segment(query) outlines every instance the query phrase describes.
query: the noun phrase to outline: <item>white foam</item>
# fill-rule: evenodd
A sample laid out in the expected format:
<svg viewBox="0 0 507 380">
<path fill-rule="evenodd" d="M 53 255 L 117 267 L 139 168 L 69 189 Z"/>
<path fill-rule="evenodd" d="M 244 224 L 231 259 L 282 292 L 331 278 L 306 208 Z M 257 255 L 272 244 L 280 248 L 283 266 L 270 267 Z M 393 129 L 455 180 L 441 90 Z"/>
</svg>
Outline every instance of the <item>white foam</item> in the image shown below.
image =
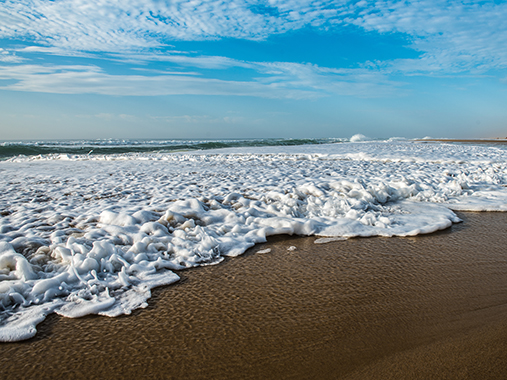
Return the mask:
<svg viewBox="0 0 507 380">
<path fill-rule="evenodd" d="M 35 327 L 48 313 L 55 312 L 68 317 L 77 317 L 92 313 L 109 316 L 118 316 L 146 306 L 153 287 L 172 283 L 180 278 L 173 272 L 186 268 L 220 263 L 225 256 L 236 256 L 270 236 L 279 234 L 318 235 L 317 244 L 328 238 L 339 239 L 360 236 L 410 236 L 437 231 L 460 221 L 452 210 L 507 211 L 507 159 L 505 150 L 494 147 L 388 141 L 287 147 L 235 148 L 212 151 L 175 154 L 140 154 L 97 156 L 83 155 L 23 157 L 0 163 L 0 210 L 0 341 L 27 339 L 35 334 Z"/>
<path fill-rule="evenodd" d="M 326 244 L 332 242 L 339 241 L 343 241 L 348 239 L 344 237 L 330 237 L 328 238 L 320 238 L 315 240 L 314 243 L 315 244 Z"/>
<path fill-rule="evenodd" d="M 365 141 L 369 139 L 365 136 L 366 135 L 361 134 L 355 134 L 350 138 L 350 142 L 356 142 Z"/>
</svg>

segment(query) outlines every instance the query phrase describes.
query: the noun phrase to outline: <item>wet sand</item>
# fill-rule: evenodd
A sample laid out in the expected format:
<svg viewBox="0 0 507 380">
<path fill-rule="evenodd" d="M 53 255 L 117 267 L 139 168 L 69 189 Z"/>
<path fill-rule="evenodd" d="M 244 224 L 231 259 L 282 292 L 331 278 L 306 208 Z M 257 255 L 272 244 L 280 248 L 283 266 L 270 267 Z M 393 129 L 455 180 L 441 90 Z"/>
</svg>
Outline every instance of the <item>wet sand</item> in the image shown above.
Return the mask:
<svg viewBox="0 0 507 380">
<path fill-rule="evenodd" d="M 67 319 L 53 315 L 40 325 L 38 336 L 28 341 L 0 345 L 0 366 L 3 379 L 97 378 L 154 379 L 507 379 L 507 213 L 459 213 L 464 221 L 448 230 L 429 235 L 410 238 L 363 238 L 318 245 L 313 243 L 316 238 L 278 237 L 220 265 L 198 268 L 181 272 L 182 280 L 175 285 L 156 289 L 147 309 L 135 311 L 131 316 L 112 318 L 92 316 L 79 319 Z M 264 248 L 271 248 L 271 253 L 255 253 Z M 288 251 L 288 246 L 296 246 L 298 250 Z"/>
</svg>

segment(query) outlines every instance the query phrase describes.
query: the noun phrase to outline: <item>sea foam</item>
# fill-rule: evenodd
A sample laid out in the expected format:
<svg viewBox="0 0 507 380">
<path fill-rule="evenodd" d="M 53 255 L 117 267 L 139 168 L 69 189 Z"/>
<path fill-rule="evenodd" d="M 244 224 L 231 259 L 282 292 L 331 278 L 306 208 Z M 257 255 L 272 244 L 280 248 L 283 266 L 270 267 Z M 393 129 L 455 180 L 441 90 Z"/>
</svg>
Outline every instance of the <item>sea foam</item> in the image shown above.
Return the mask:
<svg viewBox="0 0 507 380">
<path fill-rule="evenodd" d="M 317 243 L 360 236 L 410 236 L 442 230 L 461 220 L 451 210 L 507 210 L 507 158 L 505 150 L 493 147 L 440 144 L 419 144 L 403 141 L 368 142 L 357 138 L 357 142 L 309 146 L 234 148 L 175 154 L 153 153 L 106 155 L 83 155 L 59 154 L 16 158 L 0 164 L 1 185 L 0 254 L 0 341 L 12 341 L 30 338 L 36 333 L 36 326 L 51 312 L 74 318 L 89 314 L 118 316 L 146 306 L 153 287 L 170 284 L 180 279 L 175 272 L 186 268 L 220 263 L 224 257 L 238 256 L 257 243 L 265 242 L 268 236 L 280 234 L 316 235 L 322 237 Z"/>
</svg>

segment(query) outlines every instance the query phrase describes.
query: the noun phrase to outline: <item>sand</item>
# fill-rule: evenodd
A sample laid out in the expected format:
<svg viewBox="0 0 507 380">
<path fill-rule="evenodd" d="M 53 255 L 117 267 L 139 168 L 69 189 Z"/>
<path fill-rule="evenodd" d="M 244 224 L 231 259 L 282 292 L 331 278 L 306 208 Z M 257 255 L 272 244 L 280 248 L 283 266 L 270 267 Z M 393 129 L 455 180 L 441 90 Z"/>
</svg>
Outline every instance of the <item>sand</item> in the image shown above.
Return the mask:
<svg viewBox="0 0 507 380">
<path fill-rule="evenodd" d="M 180 272 L 182 280 L 177 284 L 155 290 L 149 308 L 136 311 L 130 316 L 115 318 L 91 316 L 79 319 L 67 319 L 52 315 L 39 326 L 39 334 L 27 342 L 0 344 L 0 366 L 3 379 L 34 378 L 175 379 L 507 379 L 507 213 L 459 213 L 464 222 L 438 233 L 410 238 L 361 238 L 316 245 L 313 237 L 277 237 L 217 266 L 202 267 Z M 270 253 L 255 253 L 270 247 Z"/>
</svg>

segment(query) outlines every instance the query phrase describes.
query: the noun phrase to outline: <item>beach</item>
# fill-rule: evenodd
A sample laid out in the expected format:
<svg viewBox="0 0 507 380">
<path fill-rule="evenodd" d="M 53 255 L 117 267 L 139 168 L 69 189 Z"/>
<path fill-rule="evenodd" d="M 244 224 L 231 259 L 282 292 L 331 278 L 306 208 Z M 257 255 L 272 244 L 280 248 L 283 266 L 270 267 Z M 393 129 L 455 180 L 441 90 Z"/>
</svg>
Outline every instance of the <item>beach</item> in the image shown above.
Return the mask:
<svg viewBox="0 0 507 380">
<path fill-rule="evenodd" d="M 232 379 L 262 380 L 507 379 L 507 110 L 505 103 L 507 76 L 507 1 L 251 1 L 164 1 L 0 0 L 0 183 L 0 380 L 35 379 Z"/>
<path fill-rule="evenodd" d="M 472 144 L 477 144 L 498 145 L 503 145 L 507 144 L 507 138 L 502 138 L 468 139 L 454 139 L 456 138 L 442 139 L 426 138 L 424 139 L 419 139 L 413 140 L 419 142 L 428 142 L 449 143 Z"/>
<path fill-rule="evenodd" d="M 297 379 L 502 378 L 505 364 L 507 261 L 505 257 L 507 210 L 507 164 L 504 145 L 420 143 L 387 139 L 383 141 L 356 141 L 286 146 L 242 146 L 178 153 L 136 152 L 137 142 L 131 143 L 132 152 L 100 154 L 55 153 L 13 157 L 0 162 L 0 209 L 0 365 L 7 378 L 48 378 Z"/>
<path fill-rule="evenodd" d="M 255 246 L 240 257 L 228 259 L 224 263 L 178 272 L 182 279 L 174 285 L 155 289 L 147 309 L 135 310 L 131 316 L 114 318 L 94 316 L 72 319 L 51 315 L 38 327 L 39 333 L 29 341 L 0 344 L 0 363 L 4 378 L 67 378 L 268 379 L 496 379 L 504 377 L 507 366 L 507 324 L 505 320 L 507 301 L 506 213 L 457 213 L 463 222 L 434 234 L 402 238 L 356 238 L 316 245 L 314 237 L 273 237 L 266 243 Z"/>
</svg>

